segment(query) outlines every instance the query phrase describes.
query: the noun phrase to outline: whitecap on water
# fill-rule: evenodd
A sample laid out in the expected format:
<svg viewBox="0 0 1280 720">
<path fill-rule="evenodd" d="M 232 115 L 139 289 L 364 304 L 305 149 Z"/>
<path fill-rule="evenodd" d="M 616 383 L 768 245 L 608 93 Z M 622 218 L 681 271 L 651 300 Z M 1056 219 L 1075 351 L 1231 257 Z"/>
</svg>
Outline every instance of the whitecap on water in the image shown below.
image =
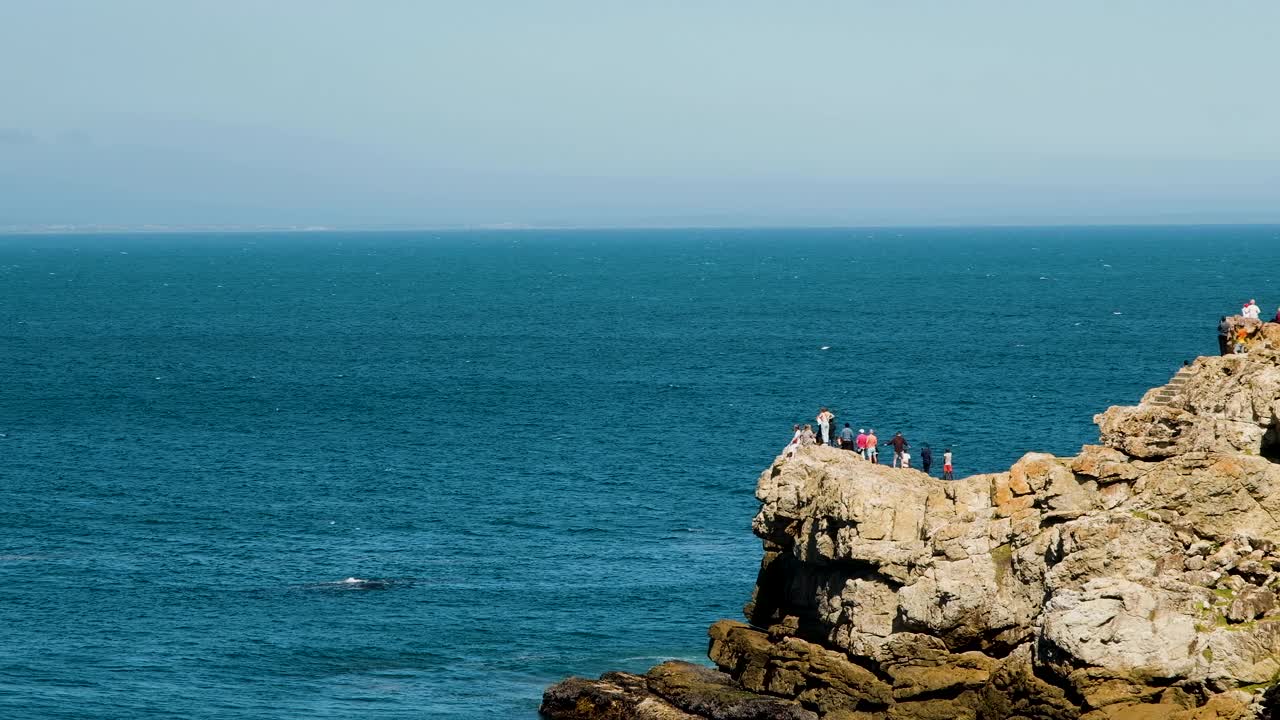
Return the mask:
<svg viewBox="0 0 1280 720">
<path fill-rule="evenodd" d="M 304 589 L 322 591 L 354 591 L 377 590 L 387 590 L 399 587 L 405 587 L 412 584 L 411 579 L 383 578 L 362 578 L 351 576 L 342 580 L 310 584 L 302 586 Z"/>
</svg>

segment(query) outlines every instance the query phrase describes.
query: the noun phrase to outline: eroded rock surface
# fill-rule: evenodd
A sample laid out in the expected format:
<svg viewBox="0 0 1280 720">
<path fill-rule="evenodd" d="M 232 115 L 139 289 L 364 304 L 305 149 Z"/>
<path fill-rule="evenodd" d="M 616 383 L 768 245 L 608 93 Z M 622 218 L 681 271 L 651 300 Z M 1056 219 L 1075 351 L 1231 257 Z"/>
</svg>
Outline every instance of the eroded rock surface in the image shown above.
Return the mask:
<svg viewBox="0 0 1280 720">
<path fill-rule="evenodd" d="M 711 627 L 709 656 L 721 673 L 668 662 L 643 677 L 611 673 L 596 681 L 571 679 L 549 690 L 542 711 L 553 718 L 693 718 L 972 719 L 1199 720 L 1280 717 L 1271 707 L 1280 666 L 1280 326 L 1258 323 L 1249 354 L 1201 359 L 1132 407 L 1114 407 L 1097 416 L 1102 441 L 1070 459 L 1029 453 L 1006 472 L 944 482 L 915 471 L 868 464 L 855 454 L 818 445 L 779 459 L 761 475 L 756 493 L 763 505 L 752 526 L 764 542 L 764 557 L 745 623 L 724 620 Z"/>
</svg>

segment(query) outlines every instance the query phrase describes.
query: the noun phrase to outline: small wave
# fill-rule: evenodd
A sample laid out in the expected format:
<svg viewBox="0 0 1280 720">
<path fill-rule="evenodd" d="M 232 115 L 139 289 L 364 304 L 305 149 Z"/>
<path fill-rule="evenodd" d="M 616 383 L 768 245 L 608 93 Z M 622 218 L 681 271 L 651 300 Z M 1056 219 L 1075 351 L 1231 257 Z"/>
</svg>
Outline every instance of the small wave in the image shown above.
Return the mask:
<svg viewBox="0 0 1280 720">
<path fill-rule="evenodd" d="M 707 666 L 711 664 L 705 657 L 696 655 L 677 656 L 661 655 L 652 655 L 648 656 L 635 656 L 620 658 L 618 662 L 640 662 L 648 664 L 656 664 L 672 660 L 687 662 L 691 664 Z"/>
</svg>

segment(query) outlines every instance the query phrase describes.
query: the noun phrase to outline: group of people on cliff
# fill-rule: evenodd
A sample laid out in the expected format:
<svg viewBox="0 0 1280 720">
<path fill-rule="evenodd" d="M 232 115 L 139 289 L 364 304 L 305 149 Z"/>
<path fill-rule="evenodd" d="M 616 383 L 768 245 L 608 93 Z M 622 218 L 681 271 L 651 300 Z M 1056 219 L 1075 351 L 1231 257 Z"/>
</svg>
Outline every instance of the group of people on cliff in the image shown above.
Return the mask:
<svg viewBox="0 0 1280 720">
<path fill-rule="evenodd" d="M 1221 316 L 1218 328 L 1218 341 L 1221 355 L 1240 354 L 1248 351 L 1249 338 L 1252 332 L 1248 326 L 1235 323 L 1226 316 Z M 1254 299 L 1250 299 L 1243 306 L 1239 314 L 1244 320 L 1260 321 L 1261 310 Z M 1272 321 L 1280 324 L 1280 307 Z"/>
<path fill-rule="evenodd" d="M 849 423 L 845 423 L 839 433 L 835 432 L 836 422 L 834 414 L 824 406 L 815 418 L 819 429 L 816 433 L 811 424 L 793 424 L 793 437 L 784 450 L 784 455 L 791 456 L 799 447 L 821 444 L 856 452 L 871 463 L 878 464 L 879 447 L 893 447 L 892 468 L 910 468 L 912 459 L 911 446 L 901 432 L 897 432 L 888 442 L 881 444 L 873 428 L 869 430 L 859 429 L 855 436 Z M 926 442 L 920 450 L 920 462 L 922 471 L 929 475 L 933 464 L 933 451 Z M 947 447 L 943 454 L 943 479 L 950 480 L 954 479 L 951 447 Z"/>
</svg>

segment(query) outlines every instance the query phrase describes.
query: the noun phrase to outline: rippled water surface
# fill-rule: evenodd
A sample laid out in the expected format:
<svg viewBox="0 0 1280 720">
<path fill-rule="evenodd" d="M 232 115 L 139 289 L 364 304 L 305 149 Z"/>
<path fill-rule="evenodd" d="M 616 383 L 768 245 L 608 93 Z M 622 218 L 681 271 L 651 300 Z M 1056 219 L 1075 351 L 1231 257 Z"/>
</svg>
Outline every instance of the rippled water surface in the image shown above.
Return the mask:
<svg viewBox="0 0 1280 720">
<path fill-rule="evenodd" d="M 958 474 L 999 470 L 1032 448 L 1068 454 L 1097 438 L 1090 416 L 1166 380 L 1184 359 L 1213 351 L 1216 318 L 1256 295 L 1269 316 L 1280 301 L 1280 227 L 1105 229 L 538 232 L 0 237 L 0 355 L 5 373 L 0 401 L 0 708 L 16 718 L 534 718 L 541 688 L 565 675 L 644 668 L 665 657 L 701 658 L 710 621 L 738 615 L 752 588 L 760 546 L 750 532 L 754 480 L 799 423 L 828 403 L 843 421 L 955 449 Z"/>
</svg>

